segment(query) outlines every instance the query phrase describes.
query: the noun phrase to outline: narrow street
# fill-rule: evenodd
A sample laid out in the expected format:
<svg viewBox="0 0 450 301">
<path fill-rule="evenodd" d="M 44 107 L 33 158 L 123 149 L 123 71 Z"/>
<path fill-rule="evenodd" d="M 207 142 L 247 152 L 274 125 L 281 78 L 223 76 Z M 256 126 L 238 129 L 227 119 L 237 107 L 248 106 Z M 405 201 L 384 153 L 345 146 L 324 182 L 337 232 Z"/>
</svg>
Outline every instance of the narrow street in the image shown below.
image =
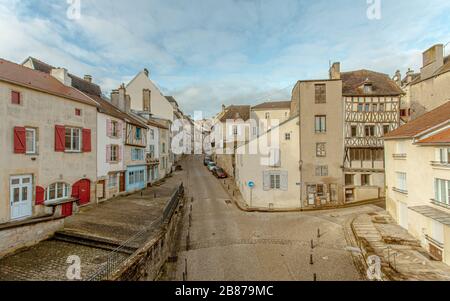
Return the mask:
<svg viewBox="0 0 450 301">
<path fill-rule="evenodd" d="M 201 157 L 194 157 L 183 163 L 188 176 L 185 182 L 188 196 L 195 198 L 192 207 L 192 223 L 190 229 L 188 217 L 184 222 L 176 267 L 172 274 L 171 280 L 181 280 L 187 264 L 187 281 L 202 280 L 256 281 L 281 280 L 313 280 L 316 273 L 318 281 L 331 280 L 362 280 L 352 260 L 351 254 L 345 249 L 347 245 L 344 234 L 343 224 L 357 213 L 380 211 L 382 209 L 372 205 L 336 210 L 301 213 L 249 213 L 238 210 L 221 184 L 203 165 Z M 186 252 L 186 238 L 190 232 L 190 243 Z M 314 249 L 311 249 L 311 239 L 314 239 Z M 318 228 L 322 236 L 317 240 Z M 310 254 L 313 254 L 313 265 L 311 261 Z M 190 204 L 185 210 L 189 211 Z"/>
</svg>

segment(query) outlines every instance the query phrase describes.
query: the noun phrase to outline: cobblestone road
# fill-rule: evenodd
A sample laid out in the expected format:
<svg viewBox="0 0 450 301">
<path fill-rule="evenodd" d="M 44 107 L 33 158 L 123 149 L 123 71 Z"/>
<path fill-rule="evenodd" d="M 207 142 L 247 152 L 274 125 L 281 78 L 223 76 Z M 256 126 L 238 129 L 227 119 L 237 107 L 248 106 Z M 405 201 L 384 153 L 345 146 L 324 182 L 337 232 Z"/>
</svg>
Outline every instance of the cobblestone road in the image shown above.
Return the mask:
<svg viewBox="0 0 450 301">
<path fill-rule="evenodd" d="M 343 226 L 345 222 L 356 214 L 381 210 L 380 208 L 372 205 L 337 210 L 302 213 L 249 213 L 238 210 L 235 205 L 229 202 L 230 198 L 217 179 L 212 176 L 202 164 L 201 158 L 187 161 L 185 165 L 187 172 L 187 195 L 194 197 L 192 216 L 192 226 L 189 231 L 190 235 L 189 251 L 186 251 L 186 238 L 189 228 L 187 220 L 183 231 L 183 242 L 180 246 L 179 259 L 171 277 L 179 281 L 185 268 L 185 259 L 187 259 L 188 280 L 307 280 L 312 280 L 315 272 L 318 280 L 358 280 L 362 279 L 353 263 L 351 255 L 346 249 L 347 243 L 344 236 Z M 314 239 L 315 248 L 311 251 L 311 239 Z M 323 235 L 317 240 L 318 228 Z M 313 254 L 313 265 L 310 264 L 310 254 Z"/>
</svg>

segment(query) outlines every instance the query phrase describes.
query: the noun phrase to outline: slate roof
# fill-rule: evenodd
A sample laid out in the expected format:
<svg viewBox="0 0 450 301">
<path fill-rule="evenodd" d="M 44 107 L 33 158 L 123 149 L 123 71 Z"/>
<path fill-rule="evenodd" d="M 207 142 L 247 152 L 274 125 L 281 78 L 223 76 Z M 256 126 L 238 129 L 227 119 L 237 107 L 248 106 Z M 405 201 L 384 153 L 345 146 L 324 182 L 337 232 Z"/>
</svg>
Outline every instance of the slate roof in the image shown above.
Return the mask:
<svg viewBox="0 0 450 301">
<path fill-rule="evenodd" d="M 34 89 L 46 93 L 80 102 L 86 104 L 95 106 L 96 104 L 89 97 L 72 87 L 68 87 L 50 75 L 46 73 L 28 68 L 24 66 L 2 59 L 0 59 L 0 80 L 28 88 Z"/>
<path fill-rule="evenodd" d="M 389 133 L 385 135 L 385 139 L 406 138 L 412 138 L 421 133 L 447 121 L 450 121 L 450 100 L 448 102 L 433 110 L 408 123 Z"/>
<path fill-rule="evenodd" d="M 345 72 L 341 73 L 341 77 L 343 84 L 343 92 L 342 90 L 344 96 L 398 96 L 404 93 L 393 80 L 386 74 L 376 72 L 368 70 L 359 70 L 357 71 Z M 363 88 L 365 83 L 372 83 L 372 93 L 365 93 Z"/>
<path fill-rule="evenodd" d="M 72 80 L 72 86 L 77 89 L 85 92 L 92 95 L 96 95 L 100 96 L 101 94 L 101 89 L 97 84 L 91 83 L 85 80 L 70 73 L 68 73 L 68 75 Z M 33 57 L 29 57 L 29 58 L 32 62 L 35 69 L 36 70 L 50 74 L 52 69 L 56 68 L 55 67 Z"/>
<path fill-rule="evenodd" d="M 278 101 L 276 102 L 265 102 L 260 104 L 253 107 L 252 106 L 252 110 L 264 110 L 283 109 L 290 109 L 291 107 L 291 101 Z"/>
</svg>

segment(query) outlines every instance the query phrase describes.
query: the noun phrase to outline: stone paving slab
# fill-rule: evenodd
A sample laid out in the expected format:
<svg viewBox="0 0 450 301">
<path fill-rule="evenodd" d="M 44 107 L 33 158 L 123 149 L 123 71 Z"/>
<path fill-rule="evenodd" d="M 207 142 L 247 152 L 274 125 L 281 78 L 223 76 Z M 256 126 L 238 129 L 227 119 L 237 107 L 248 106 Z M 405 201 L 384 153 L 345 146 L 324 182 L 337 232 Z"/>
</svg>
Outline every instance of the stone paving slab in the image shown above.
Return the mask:
<svg viewBox="0 0 450 301">
<path fill-rule="evenodd" d="M 426 250 L 420 247 L 420 243 L 411 236 L 406 230 L 395 224 L 386 211 L 381 211 L 374 215 L 363 214 L 357 217 L 352 225 L 355 234 L 368 255 L 376 255 L 380 257 L 385 268 L 385 273 L 389 280 L 450 280 L 450 267 L 443 263 L 432 260 L 427 254 Z M 380 218 L 384 218 L 386 223 L 379 223 Z"/>
</svg>

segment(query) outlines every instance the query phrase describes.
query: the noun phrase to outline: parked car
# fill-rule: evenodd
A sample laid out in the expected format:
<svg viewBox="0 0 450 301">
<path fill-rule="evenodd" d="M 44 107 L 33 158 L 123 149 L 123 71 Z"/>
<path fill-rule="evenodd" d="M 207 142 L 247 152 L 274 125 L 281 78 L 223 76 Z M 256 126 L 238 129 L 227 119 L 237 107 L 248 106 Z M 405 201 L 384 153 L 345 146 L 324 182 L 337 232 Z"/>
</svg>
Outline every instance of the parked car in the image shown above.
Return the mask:
<svg viewBox="0 0 450 301">
<path fill-rule="evenodd" d="M 220 167 L 217 167 L 213 170 L 213 174 L 219 179 L 224 179 L 228 177 L 227 173 L 221 168 Z"/>
<path fill-rule="evenodd" d="M 207 166 L 208 170 L 212 172 L 216 167 L 216 163 L 214 162 L 209 162 Z"/>
<path fill-rule="evenodd" d="M 206 166 L 211 162 L 212 162 L 211 158 L 206 157 L 204 160 L 204 165 Z"/>
</svg>

